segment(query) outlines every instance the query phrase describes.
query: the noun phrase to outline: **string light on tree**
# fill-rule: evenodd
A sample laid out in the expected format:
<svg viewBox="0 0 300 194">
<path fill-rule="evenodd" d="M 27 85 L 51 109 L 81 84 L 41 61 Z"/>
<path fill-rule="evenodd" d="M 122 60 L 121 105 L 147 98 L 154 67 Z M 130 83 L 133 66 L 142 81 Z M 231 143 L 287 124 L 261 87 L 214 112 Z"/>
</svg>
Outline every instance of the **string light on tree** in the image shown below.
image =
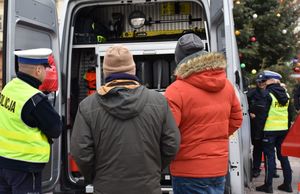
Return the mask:
<svg viewBox="0 0 300 194">
<path fill-rule="evenodd" d="M 282 34 L 287 34 L 287 30 L 285 29 L 283 29 L 282 32 Z"/>
<path fill-rule="evenodd" d="M 241 1 L 237 0 L 236 3 L 238 5 L 241 3 L 239 2 Z"/>
<path fill-rule="evenodd" d="M 246 66 L 246 64 L 245 63 L 241 63 L 240 66 L 241 68 L 245 68 Z"/>
<path fill-rule="evenodd" d="M 251 40 L 250 38 L 251 42 L 256 42 L 256 37 L 252 36 L 254 37 L 251 37 Z"/>
<path fill-rule="evenodd" d="M 259 16 L 256 14 L 257 13 L 253 14 L 253 19 L 255 19 Z"/>
<path fill-rule="evenodd" d="M 281 14 L 279 13 L 276 14 L 277 17 L 281 17 Z"/>
<path fill-rule="evenodd" d="M 257 70 L 256 69 L 252 69 L 251 72 L 252 74 L 256 74 L 257 72 Z"/>
</svg>

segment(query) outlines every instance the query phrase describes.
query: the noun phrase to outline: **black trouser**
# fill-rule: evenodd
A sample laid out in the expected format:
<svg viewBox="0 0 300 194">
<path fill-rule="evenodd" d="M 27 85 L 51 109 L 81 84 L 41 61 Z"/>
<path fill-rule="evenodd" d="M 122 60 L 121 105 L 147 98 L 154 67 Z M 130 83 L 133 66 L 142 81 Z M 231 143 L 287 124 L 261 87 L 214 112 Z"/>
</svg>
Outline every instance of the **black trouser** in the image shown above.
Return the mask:
<svg viewBox="0 0 300 194">
<path fill-rule="evenodd" d="M 252 140 L 253 148 L 253 171 L 258 172 L 260 171 L 261 162 L 262 160 L 262 156 L 263 150 L 262 143 L 261 139 L 254 139 Z"/>
<path fill-rule="evenodd" d="M 282 134 L 274 134 L 271 136 L 267 136 L 263 138 L 263 148 L 265 156 L 265 162 L 266 168 L 265 166 L 266 171 L 265 184 L 268 185 L 272 185 L 272 181 L 276 166 L 275 159 L 275 148 L 276 148 L 278 160 L 280 161 L 283 172 L 284 179 L 284 183 L 287 184 L 291 184 L 292 179 L 290 163 L 289 162 L 288 157 L 284 156 L 281 155 L 281 145 L 285 137 L 286 133 L 284 134 L 280 133 Z"/>
<path fill-rule="evenodd" d="M 25 172 L 19 171 L 0 168 L 0 193 L 3 194 L 41 194 L 41 172 L 34 173 L 30 172 Z"/>
</svg>

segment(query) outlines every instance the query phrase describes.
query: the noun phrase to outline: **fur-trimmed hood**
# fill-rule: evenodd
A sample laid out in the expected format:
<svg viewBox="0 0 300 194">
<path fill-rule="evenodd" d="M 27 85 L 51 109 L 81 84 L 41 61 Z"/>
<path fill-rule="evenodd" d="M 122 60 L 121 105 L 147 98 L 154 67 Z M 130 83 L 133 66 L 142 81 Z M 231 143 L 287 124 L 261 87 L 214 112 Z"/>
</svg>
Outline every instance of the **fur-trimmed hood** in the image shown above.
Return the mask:
<svg viewBox="0 0 300 194">
<path fill-rule="evenodd" d="M 177 79 L 182 80 L 194 86 L 195 87 L 200 88 L 206 91 L 211 92 L 217 92 L 224 88 L 227 81 L 226 76 L 225 67 L 226 69 L 226 62 L 223 54 L 217 53 L 206 53 L 200 52 L 202 53 L 195 53 L 195 54 L 185 58 L 178 66 L 175 72 Z"/>
<path fill-rule="evenodd" d="M 220 53 L 209 53 L 201 51 L 184 58 L 180 63 L 179 63 L 175 71 L 175 76 L 184 79 L 188 77 L 194 73 L 197 73 L 205 71 L 221 69 L 225 69 L 226 67 L 226 61 L 224 55 Z"/>
</svg>

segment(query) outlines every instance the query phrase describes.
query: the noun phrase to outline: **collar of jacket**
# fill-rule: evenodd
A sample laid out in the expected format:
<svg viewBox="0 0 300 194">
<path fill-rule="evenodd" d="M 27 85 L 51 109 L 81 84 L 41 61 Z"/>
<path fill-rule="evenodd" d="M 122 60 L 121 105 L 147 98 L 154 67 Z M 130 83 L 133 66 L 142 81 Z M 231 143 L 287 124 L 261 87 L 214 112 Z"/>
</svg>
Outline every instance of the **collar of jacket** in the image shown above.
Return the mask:
<svg viewBox="0 0 300 194">
<path fill-rule="evenodd" d="M 139 79 L 134 75 L 133 75 L 126 73 L 113 73 L 111 74 L 107 77 L 105 79 L 105 83 L 112 82 L 110 81 L 117 80 L 132 80 L 139 81 Z"/>
<path fill-rule="evenodd" d="M 42 82 L 35 78 L 25 73 L 21 72 L 17 72 L 17 77 L 23 81 L 27 83 L 33 87 L 38 89 L 39 87 L 42 83 Z"/>
<path fill-rule="evenodd" d="M 225 69 L 226 67 L 226 61 L 224 55 L 220 53 L 216 53 L 215 52 L 211 53 L 196 53 L 187 57 L 179 63 L 175 71 L 175 76 L 180 78 L 183 79 L 189 77 L 191 74 L 206 71 L 212 70 Z"/>
<path fill-rule="evenodd" d="M 107 83 L 103 86 L 102 85 L 98 91 L 99 94 L 103 96 L 110 92 L 111 90 L 118 87 L 119 88 L 135 89 L 136 88 L 140 86 L 140 83 L 134 80 L 127 80 L 124 79 L 120 80 L 114 80 Z"/>
</svg>

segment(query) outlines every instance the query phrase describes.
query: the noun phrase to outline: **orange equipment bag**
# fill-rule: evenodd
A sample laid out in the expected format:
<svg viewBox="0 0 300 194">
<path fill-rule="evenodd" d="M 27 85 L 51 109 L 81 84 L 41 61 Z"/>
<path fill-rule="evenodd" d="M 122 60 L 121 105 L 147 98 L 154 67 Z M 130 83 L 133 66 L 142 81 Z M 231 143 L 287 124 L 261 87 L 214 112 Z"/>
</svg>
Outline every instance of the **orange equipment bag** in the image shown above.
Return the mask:
<svg viewBox="0 0 300 194">
<path fill-rule="evenodd" d="M 48 62 L 50 66 L 50 69 L 48 66 L 46 69 L 46 75 L 45 79 L 41 85 L 40 85 L 39 89 L 40 91 L 49 92 L 54 92 L 58 90 L 58 79 L 57 70 L 53 55 L 50 55 L 48 58 Z"/>
<path fill-rule="evenodd" d="M 95 68 L 92 68 L 88 69 L 84 76 L 85 82 L 86 80 L 88 90 L 88 94 L 86 95 L 90 95 L 96 92 L 96 73 Z"/>
<path fill-rule="evenodd" d="M 281 152 L 283 156 L 287 156 L 300 157 L 300 116 L 297 116 L 294 123 L 293 124 L 290 129 L 281 146 Z"/>
</svg>

